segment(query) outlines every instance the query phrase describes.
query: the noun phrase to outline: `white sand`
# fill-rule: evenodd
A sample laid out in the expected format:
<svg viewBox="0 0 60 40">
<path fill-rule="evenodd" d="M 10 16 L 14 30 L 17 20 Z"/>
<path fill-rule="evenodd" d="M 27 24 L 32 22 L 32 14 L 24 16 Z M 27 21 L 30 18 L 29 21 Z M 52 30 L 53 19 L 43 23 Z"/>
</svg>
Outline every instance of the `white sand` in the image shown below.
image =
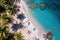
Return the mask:
<svg viewBox="0 0 60 40">
<path fill-rule="evenodd" d="M 32 33 L 28 36 L 26 32 L 25 39 L 26 37 L 27 39 L 30 38 L 29 40 L 35 40 L 32 38 L 36 37 L 40 39 L 41 40 L 45 40 L 43 39 L 43 35 L 45 32 L 42 28 L 42 26 L 38 24 L 34 18 L 33 19 L 30 13 L 32 13 L 28 11 L 26 3 L 22 0 L 21 1 L 21 9 L 24 13 L 26 17 L 23 22 L 24 22 L 24 24 L 28 19 L 30 21 L 30 25 L 28 27 L 25 23 L 26 28 L 27 26 L 27 30 L 25 31 L 30 30 Z M 34 31 L 32 31 L 32 27 L 33 29 L 35 26 L 36 30 Z M 25 34 L 25 33 L 24 32 L 24 34 Z"/>
<path fill-rule="evenodd" d="M 30 14 L 31 12 L 30 13 L 25 2 L 22 0 L 20 1 L 20 3 L 17 3 L 17 5 L 19 5 L 21 8 L 20 8 L 20 11 L 15 16 L 12 17 L 14 18 L 14 21 L 13 21 L 14 24 L 16 24 L 16 21 L 19 24 L 21 22 L 19 19 L 17 19 L 17 15 L 19 15 L 22 11 L 25 15 L 26 18 L 23 20 L 23 24 L 24 24 L 24 29 L 18 29 L 18 31 L 21 31 L 24 37 L 25 40 L 36 40 L 34 39 L 36 37 L 36 38 L 39 38 L 39 40 L 44 40 L 43 35 L 46 32 L 42 29 L 42 26 L 36 22 L 36 20 L 31 16 L 31 14 Z M 28 22 L 30 22 L 30 25 L 28 25 Z M 36 28 L 36 30 L 33 30 L 33 28 Z M 10 33 L 13 30 L 11 29 Z M 28 20 L 30 20 L 28 21 Z M 28 32 L 29 31 L 29 32 Z"/>
</svg>

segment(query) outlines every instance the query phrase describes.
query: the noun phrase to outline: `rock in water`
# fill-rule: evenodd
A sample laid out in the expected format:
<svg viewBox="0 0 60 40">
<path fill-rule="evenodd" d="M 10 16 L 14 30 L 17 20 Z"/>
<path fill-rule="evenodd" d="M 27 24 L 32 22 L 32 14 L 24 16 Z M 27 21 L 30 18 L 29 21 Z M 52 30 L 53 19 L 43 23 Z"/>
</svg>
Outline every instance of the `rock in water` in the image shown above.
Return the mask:
<svg viewBox="0 0 60 40">
<path fill-rule="evenodd" d="M 41 3 L 43 4 L 40 4 L 40 9 L 43 10 L 45 9 L 45 4 Z"/>
</svg>

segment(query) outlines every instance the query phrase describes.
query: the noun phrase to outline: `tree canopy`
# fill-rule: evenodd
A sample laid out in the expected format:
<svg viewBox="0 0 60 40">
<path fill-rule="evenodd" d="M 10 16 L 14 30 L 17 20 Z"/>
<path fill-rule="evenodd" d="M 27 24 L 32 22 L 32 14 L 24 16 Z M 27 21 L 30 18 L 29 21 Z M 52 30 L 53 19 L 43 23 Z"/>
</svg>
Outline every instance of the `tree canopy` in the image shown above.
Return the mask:
<svg viewBox="0 0 60 40">
<path fill-rule="evenodd" d="M 12 37 L 10 39 L 11 33 L 9 32 L 10 30 L 11 29 L 7 26 L 5 25 L 11 22 L 12 20 L 12 14 L 15 14 L 17 11 L 14 5 L 15 0 L 0 0 L 0 40 L 24 40 L 22 35 L 21 32 L 17 33 L 19 32 L 12 33 Z"/>
</svg>

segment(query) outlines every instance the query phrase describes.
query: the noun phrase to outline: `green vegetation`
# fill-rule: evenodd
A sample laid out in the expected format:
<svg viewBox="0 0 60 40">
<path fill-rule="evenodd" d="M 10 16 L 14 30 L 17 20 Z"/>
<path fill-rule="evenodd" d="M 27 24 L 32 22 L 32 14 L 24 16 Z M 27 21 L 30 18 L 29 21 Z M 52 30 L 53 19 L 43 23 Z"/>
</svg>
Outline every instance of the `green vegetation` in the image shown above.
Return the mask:
<svg viewBox="0 0 60 40">
<path fill-rule="evenodd" d="M 6 9 L 13 8 L 14 6 L 14 1 L 16 0 L 0 0 L 0 5 Z"/>
<path fill-rule="evenodd" d="M 22 35 L 20 31 L 20 33 L 16 32 L 14 34 L 14 40 L 24 40 Z"/>
<path fill-rule="evenodd" d="M 15 8 L 14 3 L 15 0 L 0 0 L 0 40 L 24 40 L 22 35 L 21 32 L 18 33 L 19 32 L 11 33 L 9 32 L 10 31 L 10 28 L 8 26 L 5 25 L 9 23 L 12 22 L 13 19 L 12 16 L 13 14 L 15 14 L 18 10 Z M 12 36 L 11 38 L 10 36 Z M 12 34 L 12 35 L 11 35 Z"/>
<path fill-rule="evenodd" d="M 0 24 L 0 40 L 5 40 L 9 35 L 9 27 L 3 25 L 2 27 Z"/>
<path fill-rule="evenodd" d="M 1 17 L 0 15 L 0 24 L 2 25 L 6 25 L 6 24 L 11 22 L 12 21 L 12 17 L 11 17 L 9 13 L 9 15 L 5 13 L 0 13 Z"/>
<path fill-rule="evenodd" d="M 17 12 L 18 11 L 15 7 L 14 4 L 15 0 L 0 0 L 0 6 L 5 9 L 5 12 L 9 10 L 11 14 L 13 14 Z M 0 10 L 1 10 L 1 9 L 0 8 Z M 4 11 L 3 10 L 3 12 L 4 12 Z"/>
<path fill-rule="evenodd" d="M 9 33 L 9 27 L 5 26 L 0 26 L 0 40 L 24 40 L 21 32 Z M 11 34 L 12 34 L 12 35 L 11 36 Z"/>
<path fill-rule="evenodd" d="M 14 33 L 10 33 L 9 38 L 8 36 L 7 40 L 24 40 L 21 32 L 16 32 Z"/>
</svg>

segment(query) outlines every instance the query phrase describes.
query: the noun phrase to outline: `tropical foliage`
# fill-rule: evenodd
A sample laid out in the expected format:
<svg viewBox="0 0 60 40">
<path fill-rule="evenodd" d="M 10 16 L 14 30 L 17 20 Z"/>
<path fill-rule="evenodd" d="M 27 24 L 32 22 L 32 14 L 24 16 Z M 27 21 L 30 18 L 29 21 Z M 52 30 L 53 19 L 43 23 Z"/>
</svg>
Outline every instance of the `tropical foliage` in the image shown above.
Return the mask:
<svg viewBox="0 0 60 40">
<path fill-rule="evenodd" d="M 10 32 L 9 34 L 9 27 L 5 26 L 0 26 L 0 40 L 9 40 L 7 39 L 12 40 L 24 40 L 21 32 L 18 32 L 12 33 L 12 36 Z"/>
<path fill-rule="evenodd" d="M 17 33 L 19 32 L 15 32 L 14 35 L 14 40 L 24 40 L 22 35 L 21 32 Z"/>
<path fill-rule="evenodd" d="M 14 14 L 17 10 L 14 5 L 15 0 L 0 0 L 0 6 L 4 8 L 5 9 L 7 9 L 5 11 L 9 10 L 10 10 L 11 14 Z M 1 10 L 1 9 L 0 8 L 0 10 Z M 4 12 L 4 11 L 3 11 L 3 12 Z"/>
<path fill-rule="evenodd" d="M 24 40 L 22 35 L 21 32 L 17 33 L 18 32 L 12 33 L 12 37 L 10 37 L 11 35 L 10 31 L 9 33 L 10 29 L 8 26 L 5 25 L 11 22 L 12 20 L 12 14 L 14 14 L 18 11 L 15 7 L 14 4 L 15 0 L 0 0 L 0 40 Z"/>
<path fill-rule="evenodd" d="M 21 32 L 16 32 L 14 33 L 10 33 L 10 34 L 7 39 L 8 40 L 24 40 Z"/>
<path fill-rule="evenodd" d="M 4 25 L 11 22 L 12 21 L 12 17 L 9 15 L 2 13 L 0 13 L 1 14 L 0 19 L 1 26 L 2 25 Z"/>
<path fill-rule="evenodd" d="M 1 26 L 0 24 L 0 40 L 5 40 L 9 35 L 9 27 L 3 25 Z"/>
</svg>

